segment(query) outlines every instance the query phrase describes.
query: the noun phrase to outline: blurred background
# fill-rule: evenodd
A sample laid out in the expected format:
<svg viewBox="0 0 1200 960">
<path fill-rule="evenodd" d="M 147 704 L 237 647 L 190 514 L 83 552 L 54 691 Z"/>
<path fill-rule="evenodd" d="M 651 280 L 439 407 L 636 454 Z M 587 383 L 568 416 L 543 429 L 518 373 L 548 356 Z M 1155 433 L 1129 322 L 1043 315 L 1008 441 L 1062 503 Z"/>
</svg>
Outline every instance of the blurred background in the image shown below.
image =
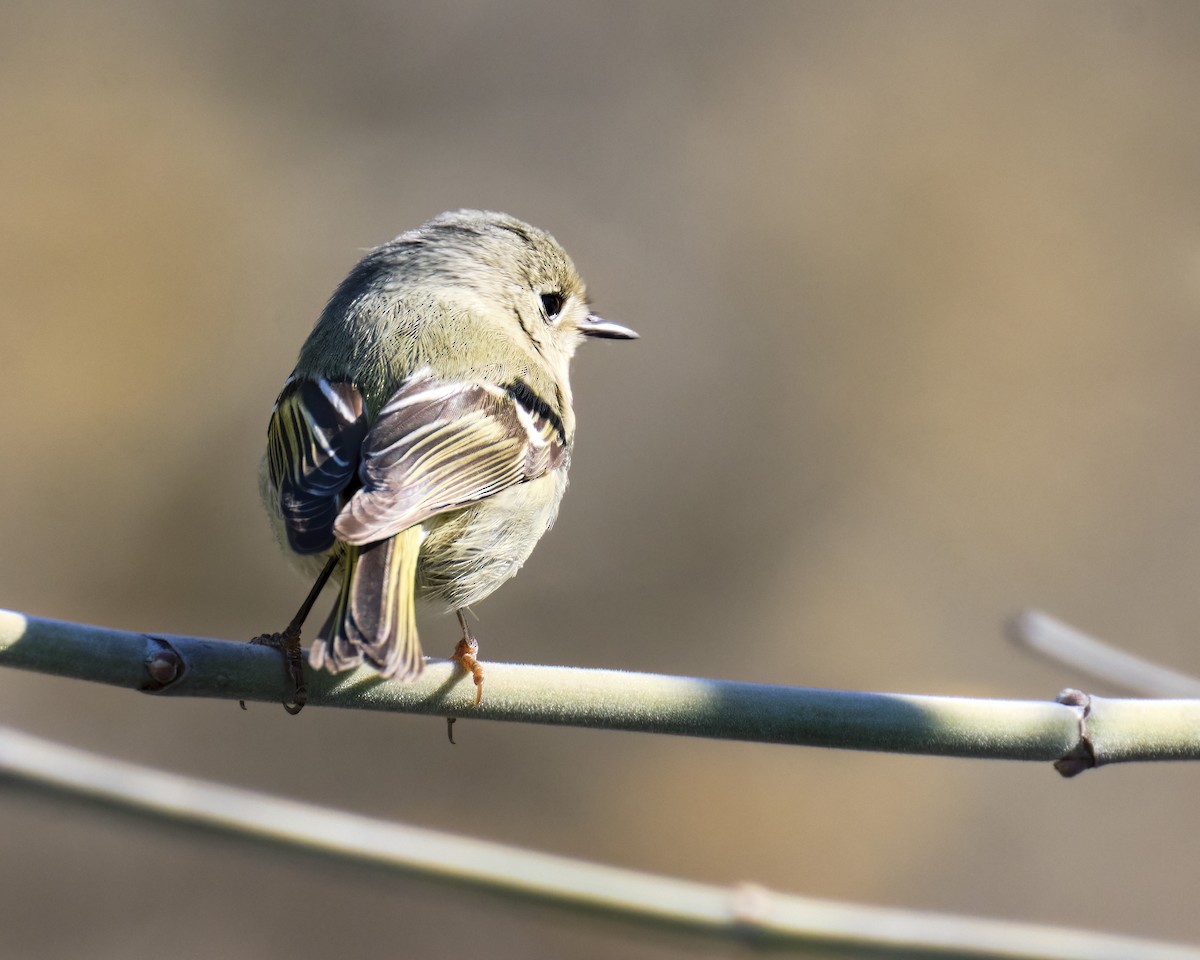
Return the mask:
<svg viewBox="0 0 1200 960">
<path fill-rule="evenodd" d="M 573 367 L 579 438 L 561 519 L 517 579 L 476 609 L 484 659 L 583 665 L 844 688 L 1046 700 L 1084 677 L 1022 656 L 1001 639 L 1005 617 L 1031 604 L 1161 662 L 1200 671 L 1200 428 L 1200 7 L 1185 3 L 460 3 L 9 0 L 0 16 L 0 405 L 5 453 L 0 478 L 0 604 L 26 612 L 134 629 L 240 638 L 283 627 L 307 588 L 277 553 L 256 498 L 256 469 L 271 405 L 325 299 L 363 251 L 447 208 L 502 209 L 548 229 L 572 252 L 602 314 L 640 330 L 641 342 L 586 344 Z M 460 721 L 452 748 L 438 719 L 180 701 L 0 670 L 0 722 L 129 760 L 420 825 L 713 883 L 751 881 L 787 892 L 1200 941 L 1198 769 L 1164 764 L 1109 768 L 1068 783 L 1044 765 L 887 756 Z M 8 956 L 92 958 L 335 955 L 550 957 L 733 955 L 737 950 L 668 942 L 642 931 L 165 831 L 2 794 L 0 921 Z M 449 651 L 458 636 L 453 618 L 424 618 L 426 649 Z"/>
</svg>

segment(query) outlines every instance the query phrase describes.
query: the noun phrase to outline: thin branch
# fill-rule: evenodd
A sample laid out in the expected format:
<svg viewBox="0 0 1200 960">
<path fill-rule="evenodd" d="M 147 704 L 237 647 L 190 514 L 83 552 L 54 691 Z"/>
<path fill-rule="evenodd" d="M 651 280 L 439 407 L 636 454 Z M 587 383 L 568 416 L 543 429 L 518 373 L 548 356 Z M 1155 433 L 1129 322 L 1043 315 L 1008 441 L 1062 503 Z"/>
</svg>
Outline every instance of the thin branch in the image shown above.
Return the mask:
<svg viewBox="0 0 1200 960">
<path fill-rule="evenodd" d="M 482 704 L 473 705 L 473 687 L 467 674 L 449 661 L 429 660 L 420 679 L 410 684 L 384 681 L 372 670 L 310 676 L 308 704 L 470 718 L 526 722 L 864 750 L 982 758 L 1048 761 L 1070 758 L 1070 774 L 1094 765 L 1126 761 L 1200 758 L 1200 701 L 1103 700 L 1078 694 L 1059 703 L 976 699 L 825 690 L 599 670 L 486 663 L 486 685 Z M 0 612 L 0 664 L 162 694 L 278 702 L 287 694 L 279 651 L 249 644 L 199 638 L 146 635 Z"/>
<path fill-rule="evenodd" d="M 0 777 L 35 789 L 140 816 L 445 883 L 470 886 L 517 899 L 689 933 L 745 941 L 757 946 L 833 949 L 864 957 L 918 956 L 1006 960 L 1087 960 L 1134 956 L 1147 960 L 1200 960 L 1200 952 L 1183 947 L 1081 931 L 861 906 L 779 894 L 752 885 L 724 888 L 594 864 L 307 805 L 108 759 L 0 727 Z"/>
<path fill-rule="evenodd" d="M 1122 690 L 1142 696 L 1200 699 L 1200 680 L 1134 655 L 1096 639 L 1041 611 L 1027 609 L 1014 617 L 1010 624 L 1008 633 L 1013 642 L 1048 659 L 1077 669 L 1088 676 Z"/>
</svg>

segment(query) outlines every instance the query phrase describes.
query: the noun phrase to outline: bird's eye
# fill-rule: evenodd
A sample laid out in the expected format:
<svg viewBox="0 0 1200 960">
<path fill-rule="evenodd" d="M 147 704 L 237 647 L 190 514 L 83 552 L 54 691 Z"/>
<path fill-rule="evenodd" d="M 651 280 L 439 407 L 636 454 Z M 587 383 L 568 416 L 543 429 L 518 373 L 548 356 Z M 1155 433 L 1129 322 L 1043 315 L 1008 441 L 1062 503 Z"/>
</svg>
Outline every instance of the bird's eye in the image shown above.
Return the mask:
<svg viewBox="0 0 1200 960">
<path fill-rule="evenodd" d="M 547 318 L 552 320 L 556 318 L 561 311 L 564 305 L 564 297 L 559 293 L 553 292 L 551 293 L 544 293 L 540 295 L 541 304 Z"/>
</svg>

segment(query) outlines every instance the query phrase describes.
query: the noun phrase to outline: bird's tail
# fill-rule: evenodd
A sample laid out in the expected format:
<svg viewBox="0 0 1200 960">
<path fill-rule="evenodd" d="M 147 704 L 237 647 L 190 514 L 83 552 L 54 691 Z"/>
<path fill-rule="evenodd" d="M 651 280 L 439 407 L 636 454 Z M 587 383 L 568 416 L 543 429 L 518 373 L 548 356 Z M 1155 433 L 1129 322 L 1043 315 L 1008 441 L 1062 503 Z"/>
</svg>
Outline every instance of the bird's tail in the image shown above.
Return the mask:
<svg viewBox="0 0 1200 960">
<path fill-rule="evenodd" d="M 423 662 L 415 619 L 415 586 L 417 563 L 421 542 L 421 528 L 418 524 L 385 540 L 360 546 L 346 544 L 342 583 L 338 600 L 310 652 L 310 666 L 315 670 L 325 669 L 334 674 L 369 661 L 384 677 L 411 680 L 421 673 Z"/>
</svg>

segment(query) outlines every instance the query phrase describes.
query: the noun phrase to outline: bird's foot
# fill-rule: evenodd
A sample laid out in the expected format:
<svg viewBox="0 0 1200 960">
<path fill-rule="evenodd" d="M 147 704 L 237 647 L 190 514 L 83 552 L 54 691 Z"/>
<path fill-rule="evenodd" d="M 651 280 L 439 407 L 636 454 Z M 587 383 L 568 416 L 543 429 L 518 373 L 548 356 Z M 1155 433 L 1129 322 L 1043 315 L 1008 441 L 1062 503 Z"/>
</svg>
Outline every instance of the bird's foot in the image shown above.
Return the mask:
<svg viewBox="0 0 1200 960">
<path fill-rule="evenodd" d="M 292 715 L 298 714 L 307 702 L 308 690 L 304 675 L 302 652 L 300 644 L 300 633 L 298 629 L 290 628 L 281 633 L 264 634 L 251 639 L 249 643 L 273 647 L 280 650 L 283 657 L 285 675 L 293 690 L 291 700 L 281 703 L 285 710 Z M 241 706 L 245 710 L 245 701 L 239 701 Z"/>
<path fill-rule="evenodd" d="M 476 689 L 474 705 L 478 705 L 481 701 L 484 671 L 477 658 L 478 648 L 478 641 L 468 633 L 456 646 L 454 653 L 450 659 L 460 665 L 463 669 L 472 674 Z"/>
</svg>

